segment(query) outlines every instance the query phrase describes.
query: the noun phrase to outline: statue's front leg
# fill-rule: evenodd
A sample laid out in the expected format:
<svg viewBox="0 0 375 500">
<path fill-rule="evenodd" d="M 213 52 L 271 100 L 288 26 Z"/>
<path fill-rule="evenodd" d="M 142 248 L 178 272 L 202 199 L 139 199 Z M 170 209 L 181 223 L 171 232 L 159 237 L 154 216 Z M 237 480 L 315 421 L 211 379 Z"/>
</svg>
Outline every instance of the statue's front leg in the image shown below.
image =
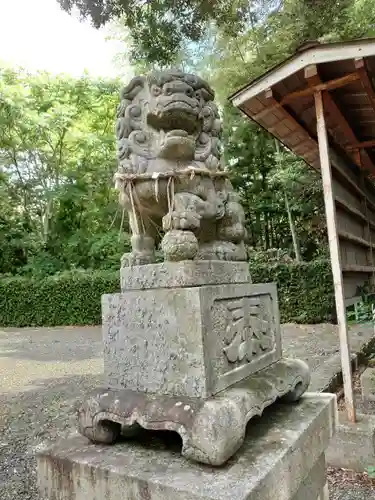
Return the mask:
<svg viewBox="0 0 375 500">
<path fill-rule="evenodd" d="M 147 218 L 143 218 L 139 213 L 133 211 L 129 213 L 129 222 L 132 234 L 131 241 L 132 251 L 123 255 L 121 259 L 121 266 L 124 267 L 135 265 L 143 265 L 155 262 L 155 230 Z"/>
<path fill-rule="evenodd" d="M 205 202 L 197 195 L 190 193 L 175 193 L 173 203 L 169 212 L 163 218 L 163 228 L 166 233 L 162 241 L 162 249 L 164 253 L 165 260 L 174 261 L 190 260 L 194 259 L 198 251 L 198 241 L 194 233 L 200 228 L 200 223 L 205 206 Z"/>
<path fill-rule="evenodd" d="M 234 193 L 230 193 L 227 204 L 226 203 L 224 216 L 217 222 L 217 234 L 218 240 L 216 244 L 221 253 L 221 258 L 224 260 L 230 260 L 243 261 L 247 260 L 247 254 L 244 242 L 246 238 L 245 217 L 243 209 Z"/>
</svg>

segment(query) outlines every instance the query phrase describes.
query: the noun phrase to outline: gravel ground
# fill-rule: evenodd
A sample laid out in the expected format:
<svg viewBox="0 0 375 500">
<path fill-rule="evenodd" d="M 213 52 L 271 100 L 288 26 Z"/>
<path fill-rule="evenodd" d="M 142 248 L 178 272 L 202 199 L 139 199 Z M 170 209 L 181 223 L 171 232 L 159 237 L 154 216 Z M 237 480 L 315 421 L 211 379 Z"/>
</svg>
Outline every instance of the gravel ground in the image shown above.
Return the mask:
<svg viewBox="0 0 375 500">
<path fill-rule="evenodd" d="M 103 370 L 100 333 L 97 328 L 64 328 L 66 329 L 0 330 L 0 500 L 39 500 L 36 485 L 35 460 L 35 447 L 44 442 L 52 441 L 68 432 L 72 425 L 73 408 L 75 401 L 85 393 L 101 383 L 101 374 Z"/>
<path fill-rule="evenodd" d="M 343 487 L 335 487 L 335 489 L 330 488 L 330 495 L 329 500 L 373 500 L 375 497 L 374 488 L 368 488 L 360 486 L 352 487 L 345 486 Z"/>
<path fill-rule="evenodd" d="M 87 392 L 101 384 L 103 368 L 101 335 L 99 327 L 66 327 L 43 329 L 10 329 L 0 330 L 0 500 L 40 500 L 36 489 L 35 448 L 42 443 L 54 440 L 69 433 L 73 423 L 73 405 Z M 310 358 L 315 353 L 314 360 L 321 356 L 322 343 L 316 337 L 331 339 L 334 334 L 332 325 L 299 326 L 286 324 L 283 328 L 287 354 L 300 356 L 303 352 L 303 345 L 308 346 L 303 357 Z M 354 479 L 342 472 L 331 470 L 329 476 L 331 500 L 375 500 L 375 491 L 373 483 L 362 476 Z M 308 343 L 306 336 L 313 338 L 315 343 Z M 329 363 L 329 356 L 325 355 L 324 361 Z M 332 347 L 332 357 L 336 352 L 336 348 Z M 316 371 L 318 365 L 313 367 Z"/>
<path fill-rule="evenodd" d="M 328 468 L 328 479 L 330 494 L 330 500 L 371 500 L 375 499 L 375 480 L 369 479 L 366 475 L 338 469 Z"/>
</svg>

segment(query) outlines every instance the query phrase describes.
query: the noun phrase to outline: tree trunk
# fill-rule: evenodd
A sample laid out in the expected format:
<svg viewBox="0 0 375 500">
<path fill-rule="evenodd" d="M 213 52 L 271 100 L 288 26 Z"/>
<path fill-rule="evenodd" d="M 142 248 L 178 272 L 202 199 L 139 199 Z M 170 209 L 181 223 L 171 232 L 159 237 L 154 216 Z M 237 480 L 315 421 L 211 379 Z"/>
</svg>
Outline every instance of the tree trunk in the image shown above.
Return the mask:
<svg viewBox="0 0 375 500">
<path fill-rule="evenodd" d="M 288 218 L 290 230 L 292 236 L 293 246 L 295 257 L 297 262 L 301 262 L 301 257 L 299 244 L 297 234 L 293 217 L 291 211 L 289 202 L 286 191 L 284 189 L 285 203 Z M 280 149 L 278 140 L 275 137 L 275 147 L 277 155 L 281 154 L 280 153 Z M 276 159 L 277 163 L 279 163 L 279 158 Z"/>
<path fill-rule="evenodd" d="M 265 240 L 266 250 L 270 249 L 270 243 L 269 224 L 269 216 L 268 212 L 264 212 L 264 220 L 265 236 Z"/>
<path fill-rule="evenodd" d="M 52 213 L 53 203 L 53 201 L 50 197 L 47 202 L 44 213 L 42 217 L 42 235 L 44 243 L 47 243 L 49 235 L 50 225 L 50 221 Z"/>
<path fill-rule="evenodd" d="M 286 191 L 285 194 L 285 204 L 288 216 L 289 224 L 292 237 L 293 245 L 295 256 L 297 262 L 301 262 L 301 257 L 299 244 L 297 235 L 294 221 L 290 208 L 289 202 Z"/>
</svg>

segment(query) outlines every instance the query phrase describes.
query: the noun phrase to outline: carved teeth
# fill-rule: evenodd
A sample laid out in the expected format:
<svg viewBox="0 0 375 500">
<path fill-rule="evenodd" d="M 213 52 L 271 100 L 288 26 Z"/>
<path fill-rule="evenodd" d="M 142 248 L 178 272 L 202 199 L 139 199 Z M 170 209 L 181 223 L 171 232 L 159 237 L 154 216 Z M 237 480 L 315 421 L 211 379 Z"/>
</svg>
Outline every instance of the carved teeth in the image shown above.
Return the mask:
<svg viewBox="0 0 375 500">
<path fill-rule="evenodd" d="M 189 135 L 187 131 L 180 129 L 177 129 L 169 131 L 168 130 L 167 135 L 168 137 L 173 136 L 183 137 L 187 137 Z"/>
</svg>

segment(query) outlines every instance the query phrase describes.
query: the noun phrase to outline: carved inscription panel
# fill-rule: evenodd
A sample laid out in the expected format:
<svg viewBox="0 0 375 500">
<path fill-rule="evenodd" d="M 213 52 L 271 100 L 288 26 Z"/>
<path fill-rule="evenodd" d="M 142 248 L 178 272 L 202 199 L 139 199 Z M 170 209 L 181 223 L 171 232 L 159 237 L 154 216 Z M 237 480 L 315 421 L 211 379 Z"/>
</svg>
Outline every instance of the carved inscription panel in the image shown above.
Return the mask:
<svg viewBox="0 0 375 500">
<path fill-rule="evenodd" d="M 207 363 L 211 366 L 211 381 L 214 393 L 219 391 L 280 359 L 281 355 L 280 329 L 276 287 L 271 284 L 247 284 L 234 287 L 232 286 L 216 287 L 216 297 L 212 297 L 210 316 L 210 324 L 212 331 L 207 347 L 207 353 L 211 359 L 207 359 Z"/>
<path fill-rule="evenodd" d="M 262 355 L 273 350 L 275 345 L 275 334 L 271 306 L 271 299 L 269 295 L 244 297 L 238 299 L 230 300 L 223 299 L 227 312 L 227 324 L 224 338 L 225 346 L 223 350 L 229 362 L 250 362 Z"/>
</svg>

